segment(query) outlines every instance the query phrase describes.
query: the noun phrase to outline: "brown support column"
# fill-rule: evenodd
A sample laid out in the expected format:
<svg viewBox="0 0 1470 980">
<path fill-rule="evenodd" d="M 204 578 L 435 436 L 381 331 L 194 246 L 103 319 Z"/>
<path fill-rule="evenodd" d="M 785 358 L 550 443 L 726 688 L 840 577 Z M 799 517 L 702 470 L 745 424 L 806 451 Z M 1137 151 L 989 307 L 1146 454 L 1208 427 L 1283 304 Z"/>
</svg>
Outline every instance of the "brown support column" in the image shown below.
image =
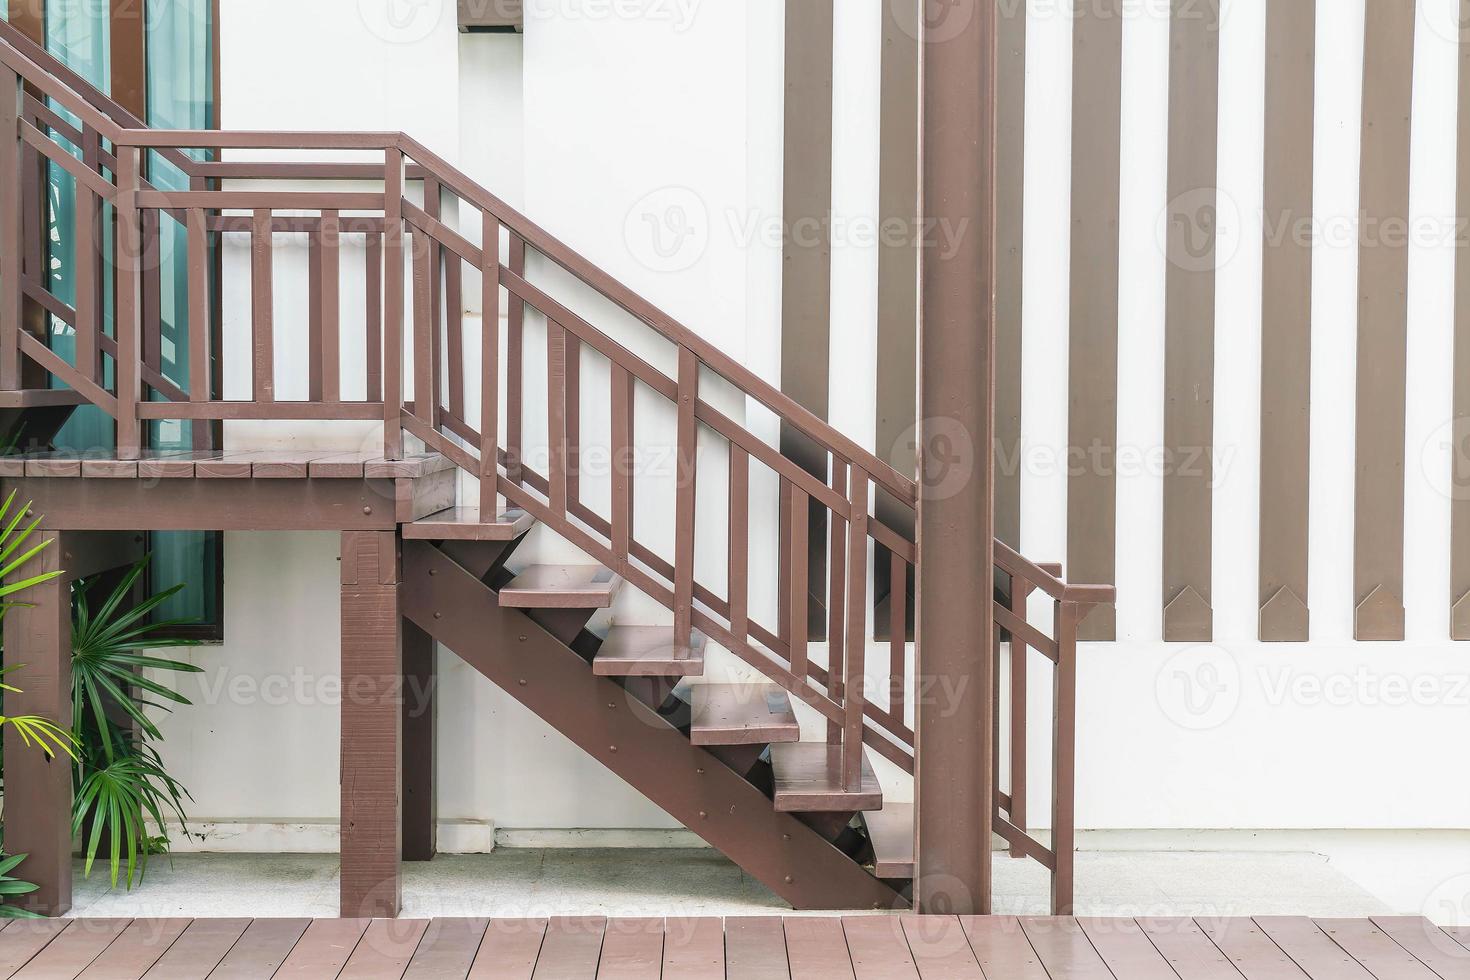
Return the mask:
<svg viewBox="0 0 1470 980">
<path fill-rule="evenodd" d="M 147 105 L 146 72 L 146 40 L 145 3 L 134 0 L 110 0 L 109 40 L 110 56 L 110 98 L 141 119 L 146 119 Z"/>
<path fill-rule="evenodd" d="M 957 0 L 925 18 L 923 183 L 926 218 L 958 231 L 953 249 L 925 248 L 921 257 L 922 324 L 920 356 L 921 475 L 916 797 L 915 905 L 926 913 L 989 913 L 990 907 L 993 787 L 993 454 L 994 225 L 996 0 Z"/>
<path fill-rule="evenodd" d="M 28 855 L 16 874 L 38 886 L 38 891 L 17 900 L 28 909 L 44 915 L 62 915 L 72 904 L 71 823 L 72 779 L 70 760 L 63 756 L 48 758 L 34 745 L 25 745 L 12 725 L 4 727 L 5 841 L 7 853 Z M 3 621 L 5 667 L 19 667 L 4 680 L 21 691 L 4 695 L 7 715 L 39 715 L 69 729 L 72 721 L 70 666 L 71 642 L 70 581 L 66 575 L 32 587 L 12 599 L 24 603 L 8 609 Z M 52 543 L 13 577 L 25 578 L 61 569 L 63 552 L 70 546 L 63 533 L 36 530 L 32 541 L 53 539 Z"/>
<path fill-rule="evenodd" d="M 435 727 L 437 717 L 435 644 L 431 637 L 406 618 L 403 622 L 403 664 L 404 686 L 402 794 L 403 804 L 403 859 L 409 861 L 430 861 L 436 853 L 435 771 L 437 758 Z"/>
<path fill-rule="evenodd" d="M 341 863 L 340 914 L 344 917 L 395 917 L 401 908 L 401 803 L 403 634 L 399 598 L 400 566 L 398 540 L 392 531 L 344 531 L 341 544 L 341 660 L 344 693 L 341 720 Z"/>
</svg>

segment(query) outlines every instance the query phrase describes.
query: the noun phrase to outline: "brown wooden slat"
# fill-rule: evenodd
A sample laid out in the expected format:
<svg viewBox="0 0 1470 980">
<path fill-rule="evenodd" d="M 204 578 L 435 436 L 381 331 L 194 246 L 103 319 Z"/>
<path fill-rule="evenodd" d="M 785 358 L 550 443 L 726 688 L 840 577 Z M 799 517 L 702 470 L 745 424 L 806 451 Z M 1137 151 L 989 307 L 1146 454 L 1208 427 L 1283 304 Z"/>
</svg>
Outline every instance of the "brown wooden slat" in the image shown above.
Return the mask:
<svg viewBox="0 0 1470 980">
<path fill-rule="evenodd" d="M 313 980 L 318 977 L 335 977 L 348 960 L 372 920 L 359 918 L 315 919 L 293 948 L 274 976 L 278 980 L 293 978 L 297 980 Z"/>
<path fill-rule="evenodd" d="M 691 350 L 681 347 L 679 351 L 678 384 L 676 476 L 674 586 L 674 624 L 676 636 L 680 642 L 687 642 L 691 632 L 694 596 L 696 465 L 697 457 L 697 430 L 695 420 L 695 407 L 699 399 L 699 362 Z"/>
<path fill-rule="evenodd" d="M 491 919 L 469 973 L 471 980 L 530 980 L 536 966 L 547 925 L 547 919 Z"/>
<path fill-rule="evenodd" d="M 983 980 L 984 975 L 969 944 L 962 924 L 954 916 L 924 916 L 904 915 L 900 919 L 918 975 L 925 980 L 945 978 L 949 980 Z"/>
<path fill-rule="evenodd" d="M 1470 950 L 1470 926 L 1442 926 L 1441 931 L 1467 949 Z"/>
<path fill-rule="evenodd" d="M 339 980 L 391 980 L 402 977 L 429 925 L 429 920 L 417 919 L 374 919 L 363 935 L 339 975 Z"/>
<path fill-rule="evenodd" d="M 210 975 L 211 980 L 252 980 L 261 977 L 271 977 L 285 961 L 310 924 L 310 920 L 303 918 L 264 918 L 254 920 Z"/>
<path fill-rule="evenodd" d="M 705 683 L 694 687 L 691 692 L 690 738 L 693 745 L 764 745 L 774 742 L 794 742 L 800 739 L 800 730 L 787 693 L 773 684 Z"/>
<path fill-rule="evenodd" d="M 1470 641 L 1470 265 L 1465 238 L 1457 239 L 1454 281 L 1455 296 L 1454 316 L 1452 465 L 1451 526 L 1451 638 L 1458 641 Z M 1463 37 L 1459 46 L 1458 86 L 1457 165 L 1456 213 L 1461 223 L 1470 218 L 1470 45 Z M 1470 23 L 1470 0 L 1460 0 L 1461 25 Z"/>
<path fill-rule="evenodd" d="M 888 916 L 843 917 L 842 924 L 853 971 L 857 980 L 899 980 L 918 977 L 901 918 Z"/>
<path fill-rule="evenodd" d="M 481 408 L 480 431 L 479 509 L 488 515 L 498 511 L 498 464 L 496 448 L 499 444 L 500 354 L 500 310 L 499 247 L 500 223 L 488 209 L 482 212 L 482 307 L 480 385 Z"/>
<path fill-rule="evenodd" d="M 1008 916 L 959 916 L 960 920 L 977 960 L 988 978 L 1006 977 L 1012 980 L 1047 980 L 1048 976 L 1017 918 Z"/>
<path fill-rule="evenodd" d="M 595 975 L 606 926 L 606 918 L 599 916 L 576 917 L 558 916 L 548 920 L 533 978 L 537 980 L 584 980 Z"/>
<path fill-rule="evenodd" d="M 1359 261 L 1356 404 L 1354 574 L 1355 638 L 1359 640 L 1402 640 L 1404 636 L 1403 594 L 1408 254 L 1407 236 L 1393 236 L 1383 222 L 1408 221 L 1410 198 L 1410 126 L 1416 5 L 1393 2 L 1368 4 L 1365 26 L 1360 193 L 1361 237 Z"/>
<path fill-rule="evenodd" d="M 781 812 L 849 812 L 875 810 L 882 808 L 882 793 L 866 753 L 861 753 L 862 766 L 861 779 L 852 790 L 845 787 L 843 776 L 843 756 L 841 747 L 817 742 L 799 742 L 771 745 L 771 763 L 774 781 L 773 796 L 776 809 Z"/>
<path fill-rule="evenodd" d="M 193 920 L 186 918 L 135 919 L 107 948 L 104 954 L 79 975 L 82 980 L 139 980 L 170 947 L 190 924 Z"/>
<path fill-rule="evenodd" d="M 403 342 L 405 289 L 404 272 L 404 236 L 402 216 L 402 196 L 404 180 L 404 156 L 396 147 L 385 151 L 385 190 L 383 260 L 383 361 L 382 366 L 384 417 L 384 453 L 389 459 L 401 456 L 403 449 L 401 415 L 403 400 Z"/>
<path fill-rule="evenodd" d="M 725 976 L 725 946 L 723 921 L 716 917 L 669 917 L 665 923 L 662 975 L 665 980 L 722 980 Z"/>
<path fill-rule="evenodd" d="M 1285 952 L 1248 917 L 1199 917 L 1195 923 L 1230 960 L 1245 980 L 1307 980 L 1306 975 Z"/>
<path fill-rule="evenodd" d="M 658 980 L 661 972 L 664 949 L 664 920 L 660 918 L 623 918 L 608 920 L 596 975 L 599 980 Z"/>
<path fill-rule="evenodd" d="M 23 158 L 16 139 L 0 140 L 0 232 L 0 279 L 7 283 L 19 282 L 23 274 L 23 245 L 25 230 L 21 171 Z M 22 291 L 7 287 L 0 295 L 0 388 L 13 390 L 21 387 L 21 361 L 19 355 L 19 342 L 26 305 Z M 0 132 L 15 133 L 20 121 L 19 103 L 21 88 L 14 73 L 7 70 L 0 73 Z"/>
<path fill-rule="evenodd" d="M 729 497 L 728 591 L 731 631 L 737 639 L 744 640 L 748 633 L 749 541 L 749 455 L 732 445 L 730 450 Z"/>
<path fill-rule="evenodd" d="M 546 325 L 547 370 L 548 466 L 548 502 L 554 513 L 561 514 L 566 513 L 568 497 L 567 472 L 567 338 L 565 328 L 549 319 Z"/>
<path fill-rule="evenodd" d="M 1076 922 L 1108 967 L 1116 977 L 1126 977 L 1130 980 L 1177 980 L 1175 972 L 1138 923 L 1130 918 L 1109 918 L 1077 917 Z"/>
<path fill-rule="evenodd" d="M 255 209 L 251 243 L 253 367 L 252 391 L 255 401 L 274 401 L 273 268 L 274 253 L 269 209 Z"/>
<path fill-rule="evenodd" d="M 1102 0 L 1078 5 L 1073 30 L 1070 307 L 1069 348 L 1069 449 L 1084 462 L 1067 475 L 1067 568 L 1076 580 L 1105 584 L 1115 582 L 1116 496 L 1117 390 L 1121 133 L 1122 0 Z M 1104 605 L 1088 617 L 1083 637 L 1094 640 L 1113 640 L 1115 631 L 1113 607 Z"/>
<path fill-rule="evenodd" d="M 784 919 L 785 940 L 791 980 L 854 980 L 854 974 L 846 938 L 841 920 L 835 918 L 790 916 Z"/>
<path fill-rule="evenodd" d="M 213 393 L 211 385 L 211 349 L 212 327 L 210 316 L 211 298 L 209 287 L 210 259 L 208 235 L 205 212 L 199 208 L 188 211 L 186 220 L 187 248 L 189 364 L 188 386 L 191 400 L 198 402 L 209 401 Z"/>
<path fill-rule="evenodd" d="M 1001 6 L 997 24 L 997 106 L 996 213 L 995 402 L 996 408 L 995 535 L 1013 547 L 1020 547 L 1021 511 L 1021 473 L 1022 349 L 1024 194 L 1026 8 L 1021 5 Z"/>
<path fill-rule="evenodd" d="M 366 243 L 365 266 L 365 334 L 367 385 L 367 400 L 384 401 L 383 384 L 384 341 L 383 336 L 384 303 L 383 268 L 383 236 L 376 234 L 368 234 Z"/>
<path fill-rule="evenodd" d="M 195 919 L 168 949 L 144 975 L 145 980 L 202 980 L 224 957 L 250 924 L 252 920 L 244 918 Z"/>
<path fill-rule="evenodd" d="M 1018 921 L 1039 960 L 1052 980 L 1112 980 L 1113 975 L 1076 921 L 1068 918 L 1023 917 Z"/>
<path fill-rule="evenodd" d="M 429 924 L 404 974 L 405 980 L 443 980 L 450 977 L 459 980 L 466 977 L 482 942 L 489 920 L 484 918 L 436 918 Z"/>
<path fill-rule="evenodd" d="M 1259 636 L 1262 641 L 1304 641 L 1308 639 L 1308 564 L 1312 247 L 1295 229 L 1313 214 L 1315 0 L 1274 0 L 1267 5 L 1266 101 L 1265 122 L 1263 306 L 1262 325 L 1260 517 L 1259 528 Z"/>
<path fill-rule="evenodd" d="M 131 920 L 124 918 L 80 918 L 43 948 L 13 976 L 19 980 L 72 980 L 96 960 L 130 925 Z"/>
<path fill-rule="evenodd" d="M 307 234 L 308 258 L 308 401 L 321 401 L 323 388 L 323 360 L 322 283 L 321 236 L 319 230 Z"/>
<path fill-rule="evenodd" d="M 533 565 L 520 572 L 499 591 L 500 605 L 516 608 L 598 609 L 610 607 L 622 580 L 607 569 L 594 565 Z"/>
<path fill-rule="evenodd" d="M 1257 916 L 1254 920 L 1259 928 L 1313 980 L 1330 977 L 1334 980 L 1373 980 L 1372 975 L 1330 938 L 1308 918 L 1297 916 Z"/>
<path fill-rule="evenodd" d="M 316 311 L 319 319 L 321 343 L 321 398 L 329 403 L 341 400 L 340 313 L 340 241 L 338 212 L 329 208 L 321 214 L 321 229 L 317 238 L 319 258 L 320 304 Z"/>
<path fill-rule="evenodd" d="M 1371 920 L 1374 925 L 1436 974 L 1442 980 L 1470 980 L 1470 951 L 1423 916 L 1374 916 Z"/>
<path fill-rule="evenodd" d="M 526 305 L 512 290 L 508 296 L 506 336 L 506 438 L 505 447 L 507 455 L 506 476 L 513 482 L 521 482 L 523 396 L 523 333 Z M 525 240 L 512 233 L 510 237 L 507 270 L 519 276 L 525 272 L 526 248 Z"/>
<path fill-rule="evenodd" d="M 783 550 L 787 589 L 785 597 L 785 607 L 788 625 L 785 637 L 789 643 L 789 659 L 793 674 L 804 679 L 808 669 L 808 584 L 810 551 L 808 546 L 809 530 L 809 517 L 808 496 L 800 489 L 783 483 L 782 489 L 787 492 L 787 505 L 783 529 L 789 537 Z"/>
<path fill-rule="evenodd" d="M 627 561 L 633 533 L 632 485 L 635 463 L 633 452 L 634 424 L 633 410 L 634 380 L 624 366 L 614 363 L 611 372 L 611 419 L 610 423 L 611 475 L 610 541 L 619 572 Z"/>
<path fill-rule="evenodd" d="M 725 922 L 726 980 L 789 980 L 790 976 L 786 948 L 786 940 L 781 918 L 777 916 L 728 917 Z"/>
<path fill-rule="evenodd" d="M 1182 980 L 1241 980 L 1240 975 L 1228 958 L 1190 918 L 1140 918 L 1138 923 L 1152 943 Z"/>
<path fill-rule="evenodd" d="M 0 976 L 9 977 L 23 967 L 67 929 L 76 920 L 53 918 L 33 920 L 18 920 L 8 924 L 4 931 L 0 933 Z"/>
<path fill-rule="evenodd" d="M 699 633 L 693 634 L 691 643 L 687 645 L 680 643 L 674 631 L 667 626 L 614 626 L 608 632 L 591 663 L 596 676 L 643 677 L 675 677 L 702 676 L 704 669 L 705 638 Z"/>
<path fill-rule="evenodd" d="M 1345 950 L 1378 980 L 1437 980 L 1436 973 L 1368 919 L 1332 918 L 1314 919 L 1315 924 L 1337 944 Z"/>
</svg>

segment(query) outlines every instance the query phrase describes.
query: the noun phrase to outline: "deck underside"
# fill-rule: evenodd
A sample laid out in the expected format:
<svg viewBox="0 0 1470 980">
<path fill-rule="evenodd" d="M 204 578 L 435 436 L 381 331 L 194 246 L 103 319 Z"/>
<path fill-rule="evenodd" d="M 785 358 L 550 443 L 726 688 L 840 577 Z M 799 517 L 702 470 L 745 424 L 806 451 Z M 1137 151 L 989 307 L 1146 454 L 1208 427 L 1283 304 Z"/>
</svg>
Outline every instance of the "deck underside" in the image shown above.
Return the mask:
<svg viewBox="0 0 1470 980">
<path fill-rule="evenodd" d="M 316 919 L 61 919 L 13 922 L 0 931 L 0 976 L 140 978 L 268 977 L 445 978 L 724 978 L 992 978 L 996 980 L 1425 980 L 1459 980 L 1470 975 L 1470 929 L 1437 928 L 1422 918 L 1310 919 L 1304 917 L 1093 919 L 887 915 L 850 917 L 450 919 L 416 920 Z"/>
</svg>

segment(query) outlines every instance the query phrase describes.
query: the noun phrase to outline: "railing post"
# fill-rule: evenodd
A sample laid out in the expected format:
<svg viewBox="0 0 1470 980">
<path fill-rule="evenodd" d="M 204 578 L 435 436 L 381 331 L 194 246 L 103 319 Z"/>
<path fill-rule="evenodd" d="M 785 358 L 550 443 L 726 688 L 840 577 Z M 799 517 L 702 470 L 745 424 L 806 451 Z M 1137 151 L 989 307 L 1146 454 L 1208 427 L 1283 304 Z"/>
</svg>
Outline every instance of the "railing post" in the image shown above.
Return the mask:
<svg viewBox="0 0 1470 980">
<path fill-rule="evenodd" d="M 117 163 L 116 180 L 118 191 L 115 207 L 118 240 L 115 257 L 116 273 L 116 302 L 117 454 L 119 459 L 137 459 L 141 454 L 141 429 L 138 418 L 138 404 L 141 398 L 142 325 L 141 321 L 143 244 L 141 223 L 136 197 L 139 188 L 140 151 L 138 147 L 115 145 Z"/>
<path fill-rule="evenodd" d="M 498 512 L 499 370 L 500 342 L 499 309 L 500 277 L 499 248 L 500 223 L 489 210 L 482 211 L 482 316 L 480 390 L 481 394 L 479 504 L 482 521 L 495 521 Z"/>
<path fill-rule="evenodd" d="M 851 471 L 850 498 L 851 511 L 848 519 L 846 627 L 845 655 L 844 728 L 842 743 L 843 784 L 846 791 L 860 790 L 862 775 L 864 718 L 866 700 L 865 667 L 866 641 L 868 518 L 868 474 L 854 464 Z"/>
<path fill-rule="evenodd" d="M 20 146 L 21 88 L 17 76 L 7 68 L 0 68 L 0 223 L 0 299 L 0 389 L 15 390 L 21 386 L 20 357 L 20 334 L 22 327 L 24 295 L 22 273 L 23 214 L 21 200 Z"/>
<path fill-rule="evenodd" d="M 402 205 L 405 173 L 403 153 L 397 146 L 385 149 L 383 276 L 383 373 L 384 457 L 398 460 L 403 454 L 402 406 L 403 382 L 404 273 Z"/>
<path fill-rule="evenodd" d="M 1053 787 L 1052 798 L 1052 847 L 1055 863 L 1051 886 L 1052 915 L 1071 915 L 1073 910 L 1075 830 L 1075 775 L 1076 653 L 1079 612 L 1078 603 L 1058 600 L 1054 610 L 1054 635 L 1057 645 L 1057 661 L 1054 672 Z"/>
<path fill-rule="evenodd" d="M 696 403 L 698 396 L 698 359 L 692 351 L 681 346 L 679 350 L 677 424 L 674 590 L 675 647 L 688 647 L 691 643 L 695 545 L 695 488 L 697 452 Z"/>
</svg>

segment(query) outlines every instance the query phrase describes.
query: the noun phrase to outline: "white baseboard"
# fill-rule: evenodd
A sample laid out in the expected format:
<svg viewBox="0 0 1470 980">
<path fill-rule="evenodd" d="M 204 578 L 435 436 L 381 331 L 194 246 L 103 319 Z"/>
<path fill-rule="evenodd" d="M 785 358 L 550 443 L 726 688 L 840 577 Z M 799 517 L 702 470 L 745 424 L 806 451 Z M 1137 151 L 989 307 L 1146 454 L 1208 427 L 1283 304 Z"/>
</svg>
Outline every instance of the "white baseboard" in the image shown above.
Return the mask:
<svg viewBox="0 0 1470 980">
<path fill-rule="evenodd" d="M 645 828 L 613 829 L 520 829 L 501 828 L 495 832 L 496 847 L 512 848 L 708 848 L 708 844 L 694 833 L 682 828 L 661 829 Z"/>
<path fill-rule="evenodd" d="M 335 821 L 191 821 L 188 826 L 191 836 L 186 837 L 177 823 L 168 824 L 173 853 L 338 853 L 340 840 L 339 824 Z M 448 854 L 478 854 L 492 851 L 496 843 L 494 824 L 486 821 L 449 820 L 438 822 L 436 834 L 438 852 Z"/>
</svg>

